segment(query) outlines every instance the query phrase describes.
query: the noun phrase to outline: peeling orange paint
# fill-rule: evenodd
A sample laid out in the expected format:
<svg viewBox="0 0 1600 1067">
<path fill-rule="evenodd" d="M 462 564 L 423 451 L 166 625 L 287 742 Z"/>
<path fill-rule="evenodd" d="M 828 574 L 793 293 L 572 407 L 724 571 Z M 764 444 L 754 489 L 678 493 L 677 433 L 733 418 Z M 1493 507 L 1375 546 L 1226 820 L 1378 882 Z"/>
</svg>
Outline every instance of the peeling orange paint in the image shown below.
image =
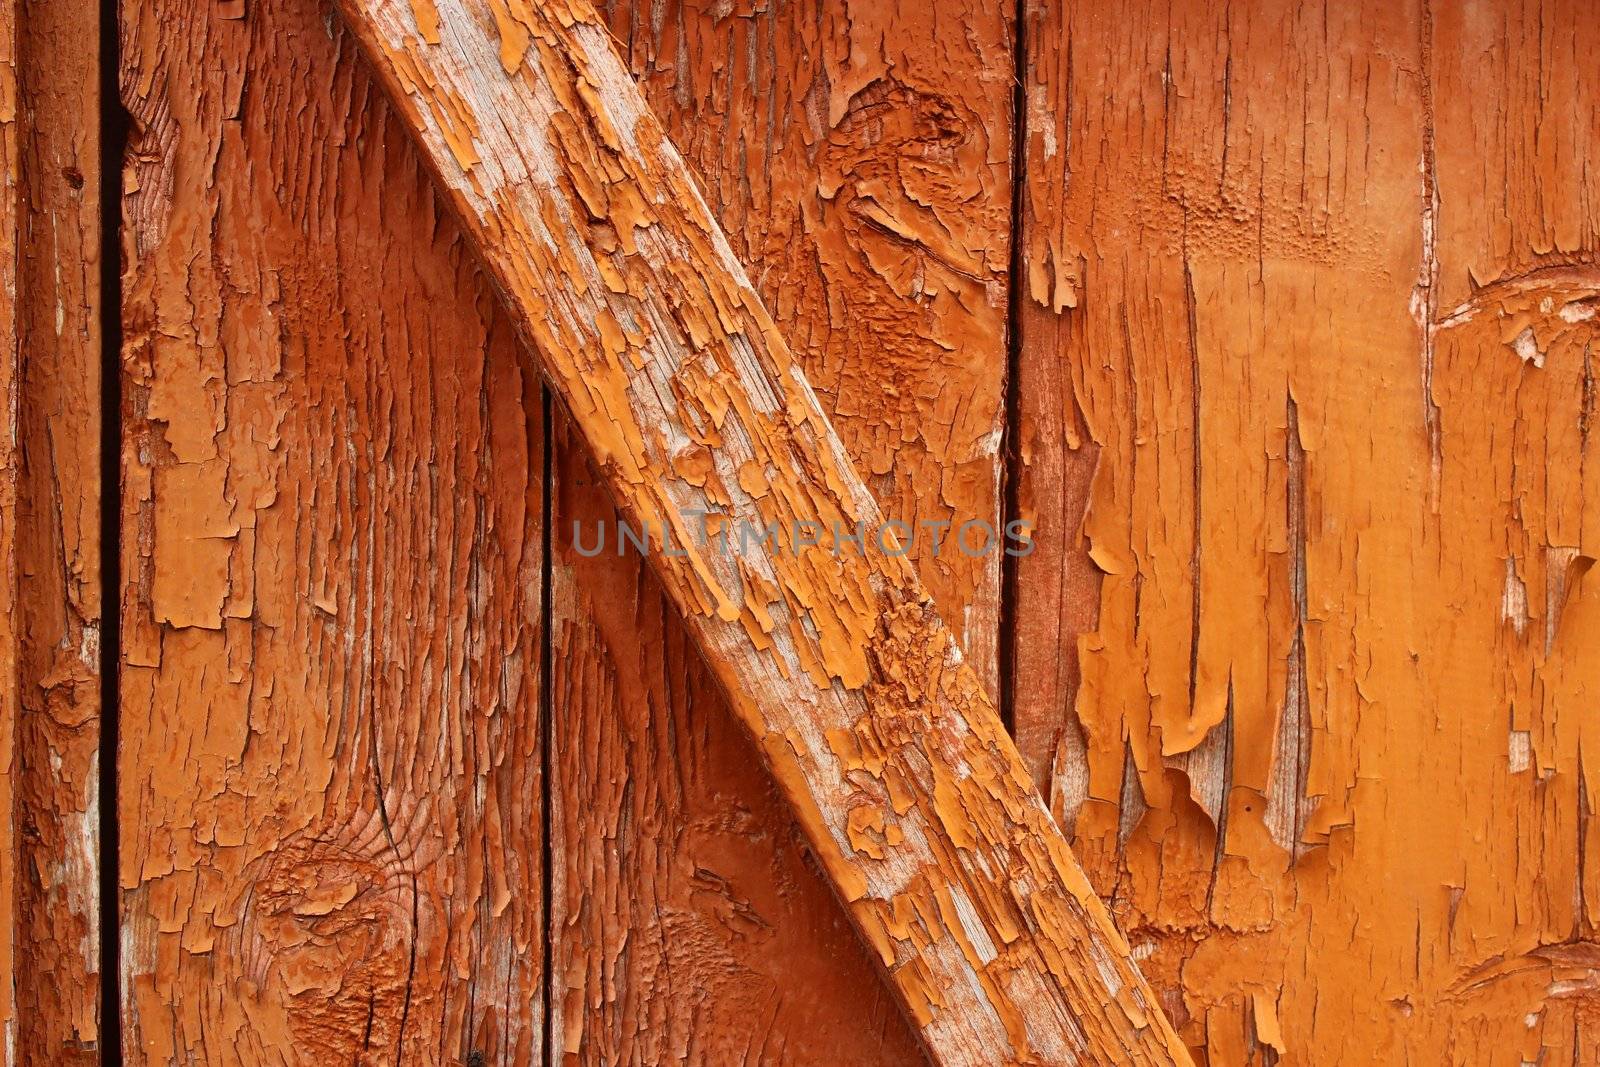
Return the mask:
<svg viewBox="0 0 1600 1067">
<path fill-rule="evenodd" d="M 1417 3 L 1392 5 L 1029 4 L 1023 247 L 1031 300 L 1022 317 L 1021 503 L 1039 529 L 1039 550 L 1019 564 L 1017 670 L 1019 745 L 1189 1045 L 1210 1063 L 1592 1063 L 1599 1054 L 1591 1001 L 1554 995 L 1552 956 L 1592 942 L 1597 880 L 1587 865 L 1593 797 L 1585 710 L 1600 687 L 1589 562 L 1597 552 L 1592 358 L 1600 219 L 1585 163 L 1600 142 L 1595 22 L 1580 3 Z M 1466 978 L 1513 959 L 1516 980 Z"/>
<path fill-rule="evenodd" d="M 144 1 L 123 5 L 124 94 L 135 122 L 125 214 L 130 262 L 125 284 L 124 606 L 120 772 L 124 1063 L 535 1064 L 544 1062 L 541 676 L 543 423 L 540 387 L 522 367 L 513 333 L 349 39 L 315 4 L 252 5 L 242 18 L 221 20 L 189 6 Z M 446 32 L 431 5 L 419 1 L 416 49 Z M 439 112 L 464 147 L 479 135 L 464 110 Z"/>
</svg>

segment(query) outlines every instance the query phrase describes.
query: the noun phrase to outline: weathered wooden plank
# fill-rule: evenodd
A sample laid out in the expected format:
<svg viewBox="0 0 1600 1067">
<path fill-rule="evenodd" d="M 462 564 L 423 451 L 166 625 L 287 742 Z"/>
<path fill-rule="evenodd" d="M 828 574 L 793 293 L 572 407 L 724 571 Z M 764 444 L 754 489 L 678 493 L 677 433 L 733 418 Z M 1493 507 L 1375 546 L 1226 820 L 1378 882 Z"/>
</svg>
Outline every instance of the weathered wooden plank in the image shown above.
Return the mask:
<svg viewBox="0 0 1600 1067">
<path fill-rule="evenodd" d="M 1386 962 L 1396 973 L 1420 975 L 1394 984 L 1417 1008 L 1398 1028 L 1397 1046 L 1471 1062 L 1600 1063 L 1600 866 L 1595 865 L 1600 744 L 1594 709 L 1600 674 L 1600 436 L 1594 429 L 1600 349 L 1600 172 L 1600 30 L 1593 5 L 1576 0 L 1498 0 L 1476 7 L 1425 2 L 1419 45 L 1425 102 L 1423 250 L 1418 302 L 1427 323 L 1419 362 L 1430 388 L 1429 508 L 1420 566 L 1415 699 L 1428 713 L 1361 737 L 1355 756 L 1387 784 L 1382 796 L 1356 796 L 1351 817 L 1361 826 L 1378 822 L 1376 810 L 1417 812 L 1417 818 L 1374 826 L 1376 858 L 1429 891 L 1409 914 L 1394 901 L 1359 895 L 1352 906 L 1374 914 L 1374 936 L 1399 938 L 1406 927 L 1424 931 L 1419 949 L 1402 942 Z"/>
<path fill-rule="evenodd" d="M 1588 864 L 1595 759 L 1587 708 L 1600 683 L 1595 578 L 1593 315 L 1599 228 L 1592 166 L 1600 134 L 1595 28 L 1578 3 L 1117 3 L 1029 4 L 1022 375 L 1023 503 L 1037 515 L 1040 550 L 1020 563 L 1016 636 L 1020 672 L 1050 684 L 1018 690 L 1018 741 L 1186 1040 L 1215 1063 L 1590 1062 L 1596 875 Z"/>
<path fill-rule="evenodd" d="M 947 1063 L 1066 1061 L 1168 1063 L 1188 1060 L 1039 799 L 987 696 L 888 532 L 889 551 L 796 545 L 724 550 L 698 536 L 693 515 L 713 511 L 747 528 L 815 521 L 823 533 L 862 522 L 872 538 L 883 519 L 679 159 L 642 99 L 591 8 L 560 3 L 500 8 L 352 0 L 341 7 L 429 159 L 627 515 L 652 524 L 650 560 L 764 755 L 863 936 L 873 945 L 936 1061 Z"/>
<path fill-rule="evenodd" d="M 654 110 L 702 179 L 701 188 L 808 375 L 847 448 L 885 510 L 916 524 L 997 516 L 996 444 L 1005 366 L 1003 266 L 1009 239 L 1010 24 L 1006 8 L 940 0 L 923 5 L 812 3 L 711 7 L 665 2 L 611 4 L 604 12 Z M 571 547 L 571 522 L 585 522 L 589 541 L 616 516 L 578 445 L 556 461 L 553 728 L 551 809 L 553 1038 L 577 1062 L 905 1064 L 919 1053 L 826 884 L 797 848 L 799 831 L 713 679 L 636 555 L 584 558 Z M 926 535 L 910 556 L 986 681 L 995 665 L 998 554 L 970 557 L 945 544 L 936 556 Z"/>
<path fill-rule="evenodd" d="M 132 262 L 126 285 L 125 609 L 120 762 L 126 1063 L 534 1064 L 543 1049 L 540 692 L 543 431 L 539 385 L 521 368 L 513 334 L 340 25 L 314 4 L 196 5 L 140 0 L 124 7 L 125 97 L 136 122 L 126 214 Z"/>
<path fill-rule="evenodd" d="M 20 98 L 15 99 L 21 174 L 17 325 L 22 349 L 7 424 L 21 448 L 11 535 L 15 535 L 15 583 L 6 582 L 14 601 L 17 659 L 6 675 L 19 709 L 13 764 L 17 854 L 16 991 L 18 1015 L 14 1046 L 23 1060 L 69 1065 L 100 1062 L 100 924 L 101 518 L 102 350 L 99 5 L 85 0 L 17 3 Z"/>
<path fill-rule="evenodd" d="M 21 461 L 16 412 L 20 386 L 18 280 L 20 262 L 21 212 L 17 14 L 15 0 L 0 2 L 0 843 L 0 987 L 0 1034 L 6 1064 L 14 1062 L 18 1036 L 16 935 L 19 917 L 16 798 L 17 767 L 16 737 L 20 712 L 19 639 L 16 610 L 18 566 L 16 524 L 17 484 Z"/>
</svg>

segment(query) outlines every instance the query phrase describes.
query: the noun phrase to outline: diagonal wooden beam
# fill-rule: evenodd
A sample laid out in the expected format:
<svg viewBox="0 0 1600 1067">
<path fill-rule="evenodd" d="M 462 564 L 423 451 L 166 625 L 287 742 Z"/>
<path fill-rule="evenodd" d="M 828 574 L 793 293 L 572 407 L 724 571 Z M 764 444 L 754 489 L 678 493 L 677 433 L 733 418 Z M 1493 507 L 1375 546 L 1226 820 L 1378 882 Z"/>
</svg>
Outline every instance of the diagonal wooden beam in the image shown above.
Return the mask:
<svg viewBox="0 0 1600 1067">
<path fill-rule="evenodd" d="M 570 410 L 622 510 L 651 529 L 651 562 L 765 757 L 860 932 L 874 950 L 938 1064 L 1179 1064 L 1190 1060 L 1037 794 L 995 711 L 907 561 L 895 551 L 906 530 L 889 525 L 848 459 L 803 375 L 590 6 L 579 0 L 339 0 L 343 13 L 415 136 L 553 386 Z M 865 549 L 837 537 L 862 526 Z"/>
</svg>

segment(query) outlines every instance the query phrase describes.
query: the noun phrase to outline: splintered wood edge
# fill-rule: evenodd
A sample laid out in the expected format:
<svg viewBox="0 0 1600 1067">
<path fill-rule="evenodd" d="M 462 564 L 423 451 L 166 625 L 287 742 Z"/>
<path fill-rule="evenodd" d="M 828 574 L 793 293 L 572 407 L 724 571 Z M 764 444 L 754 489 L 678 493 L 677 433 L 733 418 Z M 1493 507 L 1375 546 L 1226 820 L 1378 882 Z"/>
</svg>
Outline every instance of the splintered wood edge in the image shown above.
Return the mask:
<svg viewBox="0 0 1600 1067">
<path fill-rule="evenodd" d="M 1190 1059 L 1044 806 L 984 690 L 903 556 L 839 545 L 826 531 L 882 528 L 884 517 L 842 448 L 805 378 L 593 10 L 582 2 L 472 4 L 461 0 L 340 0 L 341 9 L 500 290 L 509 312 L 577 424 L 622 512 L 650 528 L 650 563 L 754 739 L 857 928 L 873 950 L 936 1063 L 1181 1064 Z M 747 540 L 736 551 L 692 524 L 706 513 L 716 531 L 816 523 L 825 533 L 816 547 Z"/>
</svg>

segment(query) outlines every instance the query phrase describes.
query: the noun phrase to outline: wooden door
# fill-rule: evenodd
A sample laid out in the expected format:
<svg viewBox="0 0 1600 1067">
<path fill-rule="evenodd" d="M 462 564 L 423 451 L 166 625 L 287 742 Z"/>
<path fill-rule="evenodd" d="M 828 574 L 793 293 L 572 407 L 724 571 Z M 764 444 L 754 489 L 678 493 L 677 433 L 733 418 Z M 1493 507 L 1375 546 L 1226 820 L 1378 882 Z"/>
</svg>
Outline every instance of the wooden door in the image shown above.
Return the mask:
<svg viewBox="0 0 1600 1067">
<path fill-rule="evenodd" d="M 1202 3 L 615 0 L 602 13 L 886 512 L 909 521 L 1028 520 L 1037 547 L 1020 560 L 917 549 L 916 565 L 1002 709 L 1038 783 L 1197 1063 L 1598 1063 L 1593 703 L 1600 692 L 1600 460 L 1591 441 L 1600 324 L 1600 88 L 1595 21 L 1580 0 Z M 121 1 L 13 0 L 0 5 L 0 395 L 12 414 L 0 439 L 0 754 L 1 898 L 13 935 L 0 941 L 0 1017 L 13 1063 L 903 1064 L 925 1057 L 770 779 L 642 558 L 577 552 L 572 531 L 614 515 L 566 415 L 543 391 L 489 282 L 347 31 L 324 3 Z"/>
</svg>

